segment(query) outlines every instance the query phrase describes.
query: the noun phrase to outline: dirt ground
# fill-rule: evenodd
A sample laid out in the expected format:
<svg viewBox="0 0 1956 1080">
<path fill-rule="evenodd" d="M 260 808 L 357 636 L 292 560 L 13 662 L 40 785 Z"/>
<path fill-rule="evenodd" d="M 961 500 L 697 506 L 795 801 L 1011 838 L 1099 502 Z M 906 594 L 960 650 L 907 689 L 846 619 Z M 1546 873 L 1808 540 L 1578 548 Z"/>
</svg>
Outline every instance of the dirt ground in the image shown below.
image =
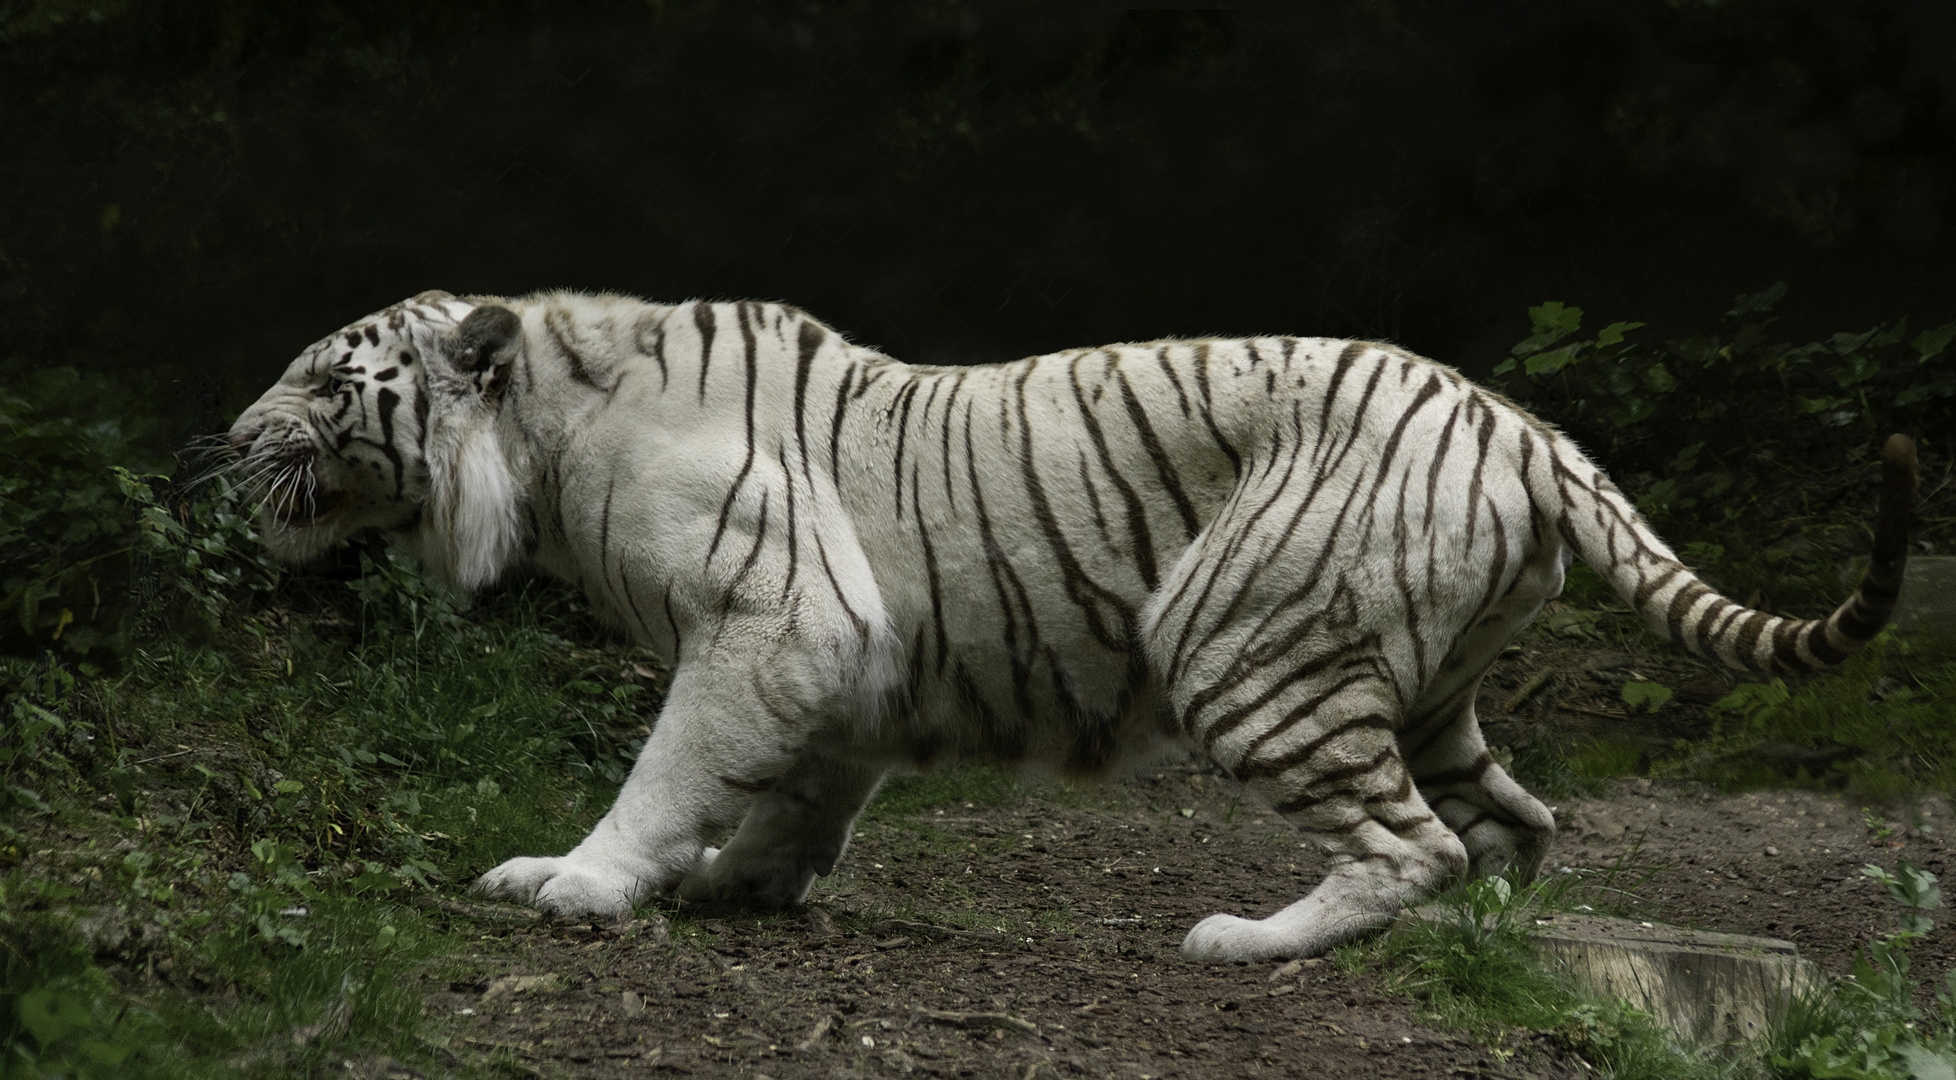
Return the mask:
<svg viewBox="0 0 1956 1080">
<path fill-rule="evenodd" d="M 1309 891 L 1325 865 L 1282 821 L 1245 800 L 1207 765 L 1189 759 L 1101 789 L 1036 788 L 998 807 L 954 802 L 865 819 L 845 863 L 815 887 L 807 911 L 767 918 L 646 911 L 624 924 L 553 924 L 519 908 L 444 900 L 437 909 L 478 947 L 429 975 L 429 1036 L 459 1058 L 496 1055 L 518 1073 L 555 1077 L 641 1077 L 655 1072 L 778 1080 L 918 1075 L 962 1078 L 1169 1077 L 1580 1077 L 1591 1070 L 1548 1035 L 1515 1032 L 1493 1049 L 1419 1023 L 1414 1002 L 1386 994 L 1373 974 L 1341 972 L 1334 963 L 1192 965 L 1176 951 L 1186 929 L 1213 911 L 1266 915 Z M 1592 796 L 1548 800 L 1561 826 L 1548 874 L 1618 869 L 1626 915 L 1688 926 L 1789 939 L 1835 974 L 1846 971 L 1858 946 L 1894 926 L 1894 907 L 1859 867 L 1906 858 L 1940 875 L 1950 860 L 1956 817 L 1942 797 L 1870 808 L 1825 790 L 1778 790 L 1726 796 L 1701 783 L 1626 778 L 1607 782 Z M 1723 675 L 1678 654 L 1631 657 L 1603 652 L 1581 637 L 1508 656 L 1481 695 L 1491 741 L 1632 731 L 1659 744 L 1697 723 L 1690 701 L 1724 693 Z M 1671 720 L 1628 717 L 1607 691 L 1628 670 L 1684 689 Z M 1915 971 L 1935 982 L 1956 956 L 1956 935 L 1941 926 L 1915 950 Z M 1513 697 L 1542 671 L 1554 673 L 1523 703 Z"/>
<path fill-rule="evenodd" d="M 516 1060 L 546 1076 L 641 1077 L 651 1068 L 716 1077 L 825 1078 L 917 1074 L 948 1077 L 1575 1076 L 1580 1069 L 1546 1048 L 1526 1047 L 1505 1065 L 1486 1049 L 1417 1023 L 1407 1003 L 1382 996 L 1372 978 L 1342 973 L 1328 961 L 1307 962 L 1274 979 L 1280 965 L 1192 965 L 1176 951 L 1186 928 L 1213 911 L 1267 912 L 1307 892 L 1324 865 L 1280 820 L 1236 800 L 1226 784 L 1191 763 L 1101 791 L 1035 791 L 1013 805 L 985 809 L 952 803 L 909 818 L 865 821 L 843 867 L 816 886 L 808 912 L 774 918 L 642 918 L 626 925 L 552 925 L 497 906 L 448 905 L 452 918 L 480 925 L 480 947 L 461 972 L 434 976 L 430 1023 L 460 1053 L 508 1046 Z"/>
<path fill-rule="evenodd" d="M 1227 783 L 1191 762 L 1100 792 L 1037 791 L 1006 807 L 941 806 L 908 818 L 866 821 L 843 868 L 817 885 L 807 912 L 773 918 L 642 917 L 622 925 L 552 924 L 500 905 L 446 904 L 453 925 L 479 935 L 479 948 L 430 978 L 430 1031 L 460 1055 L 497 1052 L 540 1076 L 627 1077 L 654 1070 L 717 1077 L 821 1078 L 920 1074 L 945 1077 L 1557 1077 L 1585 1075 L 1583 1064 L 1546 1037 L 1519 1034 L 1494 1051 L 1419 1023 L 1409 1002 L 1383 994 L 1371 975 L 1343 973 L 1330 963 L 1193 966 L 1176 953 L 1185 929 L 1212 911 L 1265 914 L 1307 892 L 1324 865 L 1281 821 L 1236 799 Z M 1834 972 L 1844 971 L 1855 945 L 1893 926 L 1893 909 L 1857 868 L 1903 855 L 1940 873 L 1948 854 L 1942 840 L 1904 827 L 1876 840 L 1861 808 L 1835 796 L 1799 791 L 1720 797 L 1697 785 L 1614 781 L 1602 795 L 1556 803 L 1564 827 L 1549 872 L 1611 865 L 1635 846 L 1637 917 L 1791 939 Z M 1917 970 L 1936 974 L 1949 965 L 1956 937 L 1941 929 L 1917 949 Z M 1944 802 L 1921 805 L 1924 824 L 1956 826 Z"/>
</svg>

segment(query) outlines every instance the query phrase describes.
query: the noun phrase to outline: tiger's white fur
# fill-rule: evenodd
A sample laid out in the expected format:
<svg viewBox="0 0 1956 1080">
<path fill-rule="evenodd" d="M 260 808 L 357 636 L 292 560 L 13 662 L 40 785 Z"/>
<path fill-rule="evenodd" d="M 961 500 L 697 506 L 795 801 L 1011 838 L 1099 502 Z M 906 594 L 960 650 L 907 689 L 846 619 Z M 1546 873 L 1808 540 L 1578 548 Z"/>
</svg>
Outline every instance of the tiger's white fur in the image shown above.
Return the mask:
<svg viewBox="0 0 1956 1080">
<path fill-rule="evenodd" d="M 1552 816 L 1488 757 L 1472 709 L 1481 673 L 1558 590 L 1572 553 L 1600 571 L 1660 632 L 1728 663 L 1772 670 L 1835 662 L 1881 628 L 1898 586 L 1914 459 L 1905 439 L 1891 441 L 1874 571 L 1832 618 L 1800 623 L 1746 610 L 1701 585 L 1572 442 L 1449 369 L 1383 344 L 1296 338 L 1172 341 L 1089 349 L 976 368 L 915 368 L 852 344 L 796 309 L 764 303 L 651 304 L 616 296 L 546 293 L 514 300 L 424 294 L 356 323 L 310 348 L 230 432 L 244 472 L 263 488 L 267 540 L 281 557 L 307 558 L 362 527 L 390 529 L 447 580 L 474 589 L 523 564 L 578 584 L 601 614 L 675 665 L 661 717 L 615 804 L 585 841 L 561 858 L 515 858 L 483 875 L 479 887 L 566 914 L 618 912 L 654 892 L 769 907 L 796 902 L 842 857 L 853 821 L 889 768 L 983 758 L 1099 774 L 1167 739 L 1193 742 L 1335 856 L 1327 879 L 1300 901 L 1260 921 L 1215 914 L 1188 933 L 1184 953 L 1205 960 L 1310 955 L 1373 926 L 1458 873 L 1536 872 L 1554 831 Z"/>
</svg>

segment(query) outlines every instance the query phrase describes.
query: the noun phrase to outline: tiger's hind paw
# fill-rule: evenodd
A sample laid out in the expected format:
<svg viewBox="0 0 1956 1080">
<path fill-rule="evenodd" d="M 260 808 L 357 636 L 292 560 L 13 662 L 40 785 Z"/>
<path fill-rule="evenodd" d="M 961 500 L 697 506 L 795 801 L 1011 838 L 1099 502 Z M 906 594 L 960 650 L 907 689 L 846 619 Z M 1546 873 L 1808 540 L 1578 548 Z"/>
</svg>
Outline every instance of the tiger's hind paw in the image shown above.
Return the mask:
<svg viewBox="0 0 1956 1080">
<path fill-rule="evenodd" d="M 633 875 L 580 866 L 567 857 L 555 858 L 521 857 L 507 861 L 479 878 L 474 889 L 488 896 L 507 897 L 535 905 L 556 916 L 615 915 L 627 912 L 647 890 L 641 880 Z"/>
</svg>

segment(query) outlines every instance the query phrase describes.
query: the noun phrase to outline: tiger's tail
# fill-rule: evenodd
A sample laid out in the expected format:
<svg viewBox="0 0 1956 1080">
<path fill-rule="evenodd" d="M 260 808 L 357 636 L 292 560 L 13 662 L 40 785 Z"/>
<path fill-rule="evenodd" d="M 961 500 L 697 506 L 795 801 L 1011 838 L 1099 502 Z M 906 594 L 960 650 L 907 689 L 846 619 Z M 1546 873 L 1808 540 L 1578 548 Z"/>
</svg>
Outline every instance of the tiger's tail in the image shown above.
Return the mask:
<svg viewBox="0 0 1956 1080">
<path fill-rule="evenodd" d="M 1556 526 L 1580 558 L 1599 573 L 1639 612 L 1648 627 L 1698 654 L 1731 667 L 1771 673 L 1812 671 L 1839 663 L 1875 637 L 1886 626 L 1894 610 L 1907 562 L 1906 541 L 1916 485 L 1916 452 L 1912 439 L 1897 433 L 1886 441 L 1871 563 L 1856 591 L 1826 619 L 1786 619 L 1733 602 L 1703 582 L 1669 550 L 1623 495 L 1565 438 L 1556 437 L 1546 469 L 1530 471 L 1538 505 L 1560 506 Z"/>
</svg>

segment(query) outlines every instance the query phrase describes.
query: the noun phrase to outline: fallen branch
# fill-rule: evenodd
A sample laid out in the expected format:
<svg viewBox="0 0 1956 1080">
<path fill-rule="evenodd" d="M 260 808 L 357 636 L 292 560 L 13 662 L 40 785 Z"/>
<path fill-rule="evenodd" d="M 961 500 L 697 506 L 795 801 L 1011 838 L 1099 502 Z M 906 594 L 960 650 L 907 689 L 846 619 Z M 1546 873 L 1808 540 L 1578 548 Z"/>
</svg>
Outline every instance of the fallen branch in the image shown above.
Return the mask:
<svg viewBox="0 0 1956 1080">
<path fill-rule="evenodd" d="M 934 1022 L 967 1029 L 995 1028 L 1035 1036 L 1039 1033 L 1038 1027 L 1031 1022 L 1003 1013 L 977 1012 L 957 1012 L 930 1010 L 917 1010 L 921 1016 Z"/>
<path fill-rule="evenodd" d="M 873 933 L 889 936 L 910 935 L 934 940 L 946 938 L 962 938 L 989 941 L 1003 940 L 1004 934 L 994 930 L 969 930 L 904 920 L 888 919 L 877 923 L 871 928 Z"/>
</svg>

